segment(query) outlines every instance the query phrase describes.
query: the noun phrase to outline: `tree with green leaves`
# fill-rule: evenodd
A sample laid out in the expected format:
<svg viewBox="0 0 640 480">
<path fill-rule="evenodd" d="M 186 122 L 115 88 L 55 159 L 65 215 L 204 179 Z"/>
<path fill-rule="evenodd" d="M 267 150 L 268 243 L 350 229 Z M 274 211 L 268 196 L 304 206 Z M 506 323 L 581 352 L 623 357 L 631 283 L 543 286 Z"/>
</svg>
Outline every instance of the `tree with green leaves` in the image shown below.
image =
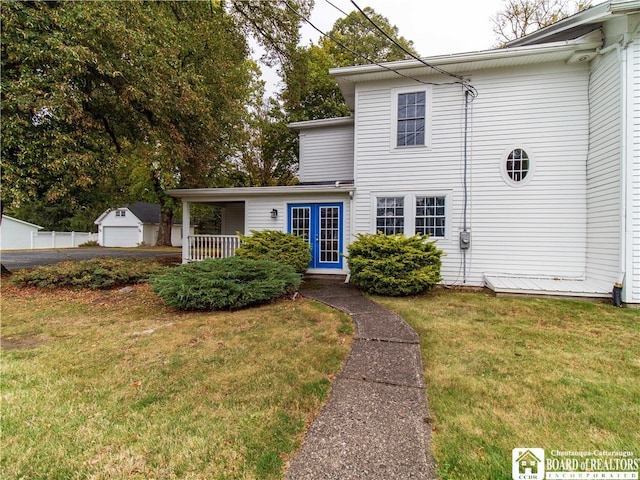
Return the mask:
<svg viewBox="0 0 640 480">
<path fill-rule="evenodd" d="M 234 138 L 242 117 L 248 82 L 251 78 L 246 41 L 224 10 L 204 2 L 3 2 L 2 7 L 2 129 L 3 201 L 18 209 L 22 203 L 58 206 L 62 209 L 85 203 L 92 192 L 98 192 L 114 178 L 123 183 L 110 182 L 114 189 L 99 200 L 112 201 L 138 193 L 139 199 L 160 202 L 166 223 L 171 221 L 170 200 L 165 193 L 168 188 L 200 186 L 214 177 L 236 142 Z M 162 234 L 158 243 L 166 243 Z"/>
<path fill-rule="evenodd" d="M 575 0 L 504 0 L 504 7 L 492 18 L 494 32 L 499 45 L 503 45 L 507 42 L 520 38 L 537 30 L 543 28 L 591 6 L 591 1 Z"/>
<path fill-rule="evenodd" d="M 412 42 L 399 35 L 398 28 L 390 23 L 387 18 L 377 13 L 370 6 L 363 9 L 364 14 L 357 10 L 336 21 L 326 37 L 322 36 L 317 44 L 299 48 L 294 57 L 289 69 L 284 72 L 286 88 L 282 95 L 284 106 L 293 121 L 308 120 L 344 116 L 350 114 L 335 80 L 328 72 L 329 68 L 392 61 L 410 58 L 405 51 L 392 43 L 379 32 L 366 17 L 370 19 L 406 50 L 417 55 Z"/>
<path fill-rule="evenodd" d="M 228 164 L 242 152 L 247 113 L 245 106 L 255 87 L 257 67 L 249 57 L 247 34 L 254 34 L 267 49 L 270 62 L 283 61 L 297 43 L 299 18 L 294 19 L 284 0 L 273 2 L 229 2 L 213 0 L 206 2 L 41 2 L 2 2 L 2 201 L 8 211 L 21 210 L 33 213 L 55 208 L 62 218 L 93 210 L 89 215 L 125 199 L 160 202 L 162 214 L 158 244 L 168 243 L 173 205 L 165 190 L 173 188 L 209 187 L 227 183 Z M 305 10 L 311 0 L 290 1 Z"/>
</svg>

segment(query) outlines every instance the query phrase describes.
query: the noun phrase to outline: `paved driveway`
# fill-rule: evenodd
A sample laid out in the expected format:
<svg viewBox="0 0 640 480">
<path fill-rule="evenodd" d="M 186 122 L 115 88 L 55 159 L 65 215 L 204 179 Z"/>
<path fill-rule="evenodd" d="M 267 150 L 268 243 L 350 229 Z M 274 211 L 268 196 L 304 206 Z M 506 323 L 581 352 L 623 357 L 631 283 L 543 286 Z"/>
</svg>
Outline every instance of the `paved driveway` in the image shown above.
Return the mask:
<svg viewBox="0 0 640 480">
<path fill-rule="evenodd" d="M 64 261 L 73 260 L 82 260 L 97 257 L 174 257 L 181 258 L 181 248 L 172 249 L 144 248 L 127 249 L 120 248 L 90 247 L 92 248 L 47 249 L 10 251 L 6 251 L 0 252 L 0 261 L 8 270 L 12 271 L 24 268 L 30 268 L 41 265 L 53 264 Z"/>
</svg>

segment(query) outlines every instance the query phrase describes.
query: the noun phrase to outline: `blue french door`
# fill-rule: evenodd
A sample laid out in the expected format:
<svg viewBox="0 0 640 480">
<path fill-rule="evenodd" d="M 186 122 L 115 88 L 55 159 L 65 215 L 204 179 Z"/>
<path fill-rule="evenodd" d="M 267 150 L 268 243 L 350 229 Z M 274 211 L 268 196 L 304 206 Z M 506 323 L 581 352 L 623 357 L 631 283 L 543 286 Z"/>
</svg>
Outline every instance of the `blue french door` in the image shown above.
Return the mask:
<svg viewBox="0 0 640 480">
<path fill-rule="evenodd" d="M 288 209 L 288 231 L 305 239 L 310 244 L 312 257 L 309 268 L 342 268 L 342 239 L 343 207 L 342 203 L 324 203 L 320 204 L 289 204 Z"/>
</svg>

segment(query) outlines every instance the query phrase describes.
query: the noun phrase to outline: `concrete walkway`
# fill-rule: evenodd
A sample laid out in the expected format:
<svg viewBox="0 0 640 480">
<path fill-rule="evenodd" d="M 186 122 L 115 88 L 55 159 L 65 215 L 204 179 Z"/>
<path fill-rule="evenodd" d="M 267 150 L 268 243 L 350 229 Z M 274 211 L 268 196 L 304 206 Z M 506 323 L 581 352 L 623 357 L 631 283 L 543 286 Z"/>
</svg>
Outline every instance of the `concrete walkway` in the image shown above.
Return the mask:
<svg viewBox="0 0 640 480">
<path fill-rule="evenodd" d="M 435 479 L 434 463 L 430 453 L 431 426 L 428 422 L 428 413 L 419 340 L 416 332 L 395 313 L 366 298 L 355 288 L 338 281 L 309 279 L 301 292 L 303 296 L 317 300 L 350 314 L 355 324 L 355 334 L 351 352 L 343 369 L 335 381 L 328 401 L 310 428 L 301 449 L 291 462 L 286 477 L 291 480 L 350 479 L 384 480 L 403 479 Z"/>
</svg>

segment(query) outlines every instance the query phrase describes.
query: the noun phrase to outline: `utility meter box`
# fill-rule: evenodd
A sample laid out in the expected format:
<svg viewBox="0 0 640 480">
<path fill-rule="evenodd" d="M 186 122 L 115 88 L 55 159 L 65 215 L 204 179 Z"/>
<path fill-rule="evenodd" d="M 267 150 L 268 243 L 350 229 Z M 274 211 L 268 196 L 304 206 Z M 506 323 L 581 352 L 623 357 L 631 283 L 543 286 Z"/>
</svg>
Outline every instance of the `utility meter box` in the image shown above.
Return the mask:
<svg viewBox="0 0 640 480">
<path fill-rule="evenodd" d="M 462 231 L 464 232 L 460 232 L 460 236 L 459 240 L 460 248 L 461 250 L 465 250 L 470 248 L 471 240 L 471 232 L 467 231 Z"/>
</svg>

